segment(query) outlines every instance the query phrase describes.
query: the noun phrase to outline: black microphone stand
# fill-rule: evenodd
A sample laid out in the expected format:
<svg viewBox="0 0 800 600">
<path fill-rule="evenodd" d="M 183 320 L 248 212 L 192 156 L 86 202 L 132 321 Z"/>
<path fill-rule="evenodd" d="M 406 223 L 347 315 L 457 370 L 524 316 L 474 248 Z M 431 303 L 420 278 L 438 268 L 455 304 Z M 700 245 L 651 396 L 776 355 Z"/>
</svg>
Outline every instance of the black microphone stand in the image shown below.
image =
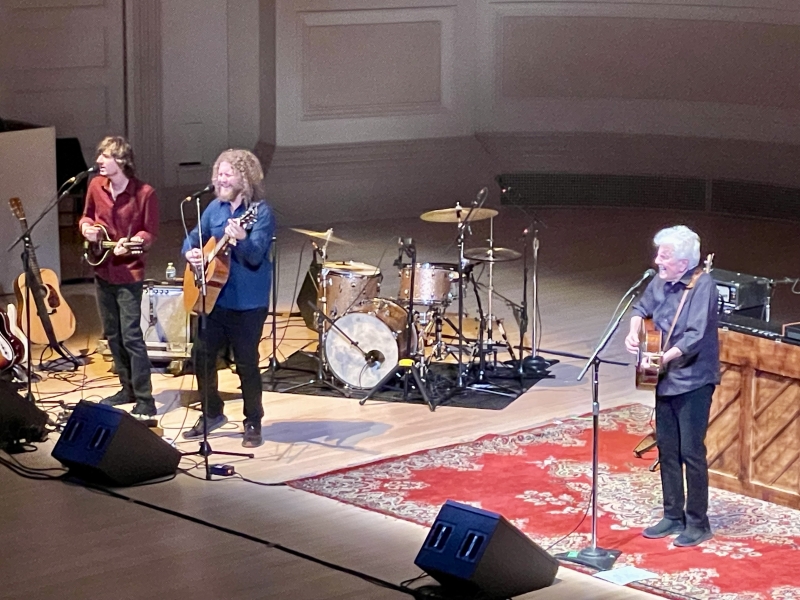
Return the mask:
<svg viewBox="0 0 800 600">
<path fill-rule="evenodd" d="M 208 441 L 208 426 L 207 419 L 208 397 L 208 388 L 207 385 L 201 398 L 203 417 L 203 439 L 200 443 L 198 451 L 183 453 L 183 456 L 189 456 L 198 455 L 203 457 L 205 470 L 205 478 L 210 481 L 212 479 L 208 457 L 214 454 L 228 456 L 235 456 L 249 458 L 254 458 L 255 454 L 249 453 L 223 452 L 213 450 Z M 205 256 L 200 268 L 194 270 L 200 286 L 201 308 L 198 315 L 198 327 L 202 335 L 206 330 L 208 315 L 206 309 L 207 287 Z M 181 204 L 182 211 L 184 202 L 194 199 L 196 204 L 197 222 L 199 246 L 202 255 L 204 249 L 203 234 L 202 230 L 200 197 L 205 191 L 186 197 Z M 204 365 L 195 365 L 195 371 L 199 368 L 206 374 L 209 368 L 216 368 L 216 364 L 208 365 L 208 356 L 205 351 Z M 196 377 L 201 376 L 196 373 Z"/>
<path fill-rule="evenodd" d="M 610 569 L 620 554 L 620 550 L 600 548 L 597 544 L 597 510 L 599 447 L 599 367 L 601 362 L 624 366 L 628 364 L 601 359 L 599 356 L 618 327 L 621 320 L 628 310 L 638 294 L 630 290 L 625 294 L 629 297 L 623 308 L 608 326 L 605 333 L 578 376 L 576 381 L 581 381 L 588 370 L 592 367 L 592 427 L 593 433 L 592 456 L 592 478 L 591 501 L 592 508 L 591 527 L 591 544 L 577 552 L 572 551 L 557 554 L 555 558 L 594 568 L 602 571 Z"/>
<path fill-rule="evenodd" d="M 379 391 L 398 374 L 402 372 L 403 392 L 403 401 L 408 401 L 410 381 L 409 376 L 413 378 L 420 393 L 432 412 L 436 407 L 426 388 L 424 379 L 412 355 L 411 342 L 413 331 L 415 283 L 415 275 L 417 260 L 415 244 L 406 244 L 401 241 L 401 249 L 408 254 L 411 262 L 411 269 L 406 324 L 406 352 L 405 357 L 399 359 L 398 364 L 390 371 L 372 388 L 368 392 L 366 396 L 358 402 L 362 406 L 371 396 Z"/>
<path fill-rule="evenodd" d="M 275 392 L 276 384 L 275 376 L 280 367 L 277 357 L 277 277 L 278 267 L 277 236 L 273 235 L 272 240 L 271 254 L 272 270 L 272 320 L 271 325 L 272 347 L 272 353 L 268 368 L 270 372 L 270 381 L 271 391 Z"/>
</svg>

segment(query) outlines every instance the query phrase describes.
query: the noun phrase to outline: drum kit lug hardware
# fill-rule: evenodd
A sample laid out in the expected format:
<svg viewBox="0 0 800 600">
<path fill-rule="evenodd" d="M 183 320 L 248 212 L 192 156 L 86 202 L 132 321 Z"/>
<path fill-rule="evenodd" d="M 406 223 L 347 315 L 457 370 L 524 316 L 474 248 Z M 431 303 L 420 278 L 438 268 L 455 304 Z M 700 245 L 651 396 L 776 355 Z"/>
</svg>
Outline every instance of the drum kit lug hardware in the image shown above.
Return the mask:
<svg viewBox="0 0 800 600">
<path fill-rule="evenodd" d="M 333 236 L 333 229 L 322 232 L 292 228 L 297 232 L 313 238 L 314 256 L 312 265 L 320 267 L 316 283 L 316 303 L 309 302 L 314 310 L 318 346 L 313 355 L 317 366 L 313 379 L 281 390 L 285 392 L 320 384 L 350 398 L 356 390 L 362 393 L 361 405 L 388 386 L 401 389 L 403 400 L 408 400 L 412 393 L 422 397 L 432 411 L 443 401 L 467 389 L 514 398 L 527 389 L 524 379 L 548 377 L 547 368 L 553 363 L 536 356 L 536 328 L 534 324 L 531 355 L 526 356 L 523 335 L 527 327 L 527 298 L 517 308 L 521 309 L 519 356 L 508 338 L 502 320 L 495 315 L 494 264 L 520 259 L 524 253 L 494 245 L 494 219 L 498 210 L 483 207 L 489 188 L 483 188 L 471 205 L 427 211 L 420 216 L 423 221 L 457 225 L 458 263 L 417 262 L 417 248 L 412 238 L 400 238 L 398 257 L 394 264 L 399 268 L 400 284 L 397 298 L 381 298 L 380 289 L 383 276 L 379 267 L 357 262 L 328 260 L 328 244 L 353 245 L 347 241 Z M 473 286 L 479 315 L 477 339 L 464 335 L 465 296 L 468 282 Z M 465 242 L 473 222 L 488 219 L 489 224 L 488 246 L 466 249 Z M 445 362 L 455 358 L 455 381 L 443 382 L 442 374 L 433 374 L 432 365 Z M 486 264 L 488 272 L 488 286 L 479 285 L 473 274 L 475 264 Z M 536 307 L 536 268 L 538 241 L 534 240 L 534 311 Z M 457 308 L 457 323 L 453 322 L 445 310 L 455 301 Z M 453 330 L 456 344 L 446 343 L 445 324 Z M 488 291 L 485 312 L 478 287 L 485 287 Z M 508 352 L 511 361 L 498 362 L 498 351 Z M 524 254 L 524 275 L 527 281 L 527 250 Z M 518 389 L 504 385 L 517 380 Z M 528 296 L 526 280 L 523 285 L 523 295 Z"/>
</svg>

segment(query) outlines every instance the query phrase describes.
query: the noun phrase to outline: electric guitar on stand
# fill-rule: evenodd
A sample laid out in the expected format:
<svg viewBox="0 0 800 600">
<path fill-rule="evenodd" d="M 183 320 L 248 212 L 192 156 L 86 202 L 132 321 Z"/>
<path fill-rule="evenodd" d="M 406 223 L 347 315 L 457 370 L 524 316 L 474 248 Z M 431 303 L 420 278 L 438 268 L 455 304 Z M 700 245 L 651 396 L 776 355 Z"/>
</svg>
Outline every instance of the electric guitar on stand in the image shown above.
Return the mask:
<svg viewBox="0 0 800 600">
<path fill-rule="evenodd" d="M 230 269 L 230 247 L 235 242 L 226 233 L 218 242 L 212 235 L 203 247 L 203 266 L 206 284 L 206 292 L 205 303 L 201 292 L 202 282 L 201 273 L 190 264 L 187 264 L 183 280 L 183 289 L 184 305 L 187 312 L 191 312 L 207 314 L 211 312 L 223 287 L 228 280 Z M 250 229 L 256 220 L 258 206 L 254 204 L 248 208 L 244 214 L 235 220 L 245 229 Z"/>
<path fill-rule="evenodd" d="M 20 329 L 27 332 L 32 343 L 49 345 L 66 359 L 77 363 L 77 359 L 60 343 L 74 335 L 76 322 L 74 314 L 61 293 L 57 274 L 49 269 L 41 269 L 38 264 L 32 242 L 28 239 L 26 245 L 30 274 L 30 281 L 24 272 L 18 277 L 14 284 L 17 301 L 18 323 Z M 10 198 L 9 203 L 13 214 L 19 220 L 23 235 L 29 231 L 23 206 L 20 198 Z M 29 302 L 30 297 L 33 301 L 33 306 Z M 28 318 L 29 311 L 31 315 L 30 322 Z"/>
<path fill-rule="evenodd" d="M 27 348 L 24 341 L 15 336 L 13 318 L 0 307 L 0 374 L 25 360 Z"/>
</svg>

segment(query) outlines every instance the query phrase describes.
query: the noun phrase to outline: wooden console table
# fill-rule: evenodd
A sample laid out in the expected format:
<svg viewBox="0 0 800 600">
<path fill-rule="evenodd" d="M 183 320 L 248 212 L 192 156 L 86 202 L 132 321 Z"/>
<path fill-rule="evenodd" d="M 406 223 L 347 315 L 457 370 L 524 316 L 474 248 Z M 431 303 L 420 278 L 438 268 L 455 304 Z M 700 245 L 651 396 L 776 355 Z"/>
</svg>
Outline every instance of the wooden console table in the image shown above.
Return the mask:
<svg viewBox="0 0 800 600">
<path fill-rule="evenodd" d="M 800 509 L 800 346 L 780 342 L 728 330 L 719 329 L 722 378 L 713 398 L 707 444 L 711 486 Z"/>
</svg>

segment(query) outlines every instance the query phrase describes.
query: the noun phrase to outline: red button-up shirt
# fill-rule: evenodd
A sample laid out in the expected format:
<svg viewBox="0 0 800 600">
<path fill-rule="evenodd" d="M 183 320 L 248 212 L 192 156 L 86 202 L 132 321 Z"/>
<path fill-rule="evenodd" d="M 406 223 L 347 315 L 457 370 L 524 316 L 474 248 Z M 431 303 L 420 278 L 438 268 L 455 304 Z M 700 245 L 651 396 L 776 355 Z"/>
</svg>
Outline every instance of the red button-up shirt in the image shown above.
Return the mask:
<svg viewBox="0 0 800 600">
<path fill-rule="evenodd" d="M 98 277 L 112 284 L 125 284 L 143 281 L 145 273 L 145 258 L 157 235 L 159 218 L 157 197 L 153 187 L 132 177 L 125 189 L 114 199 L 111 192 L 111 181 L 105 176 L 97 176 L 89 183 L 83 215 L 79 222 L 79 228 L 83 227 L 84 223 L 91 225 L 100 224 L 106 227 L 112 240 L 137 236 L 144 240 L 144 254 L 117 256 L 112 252 L 104 262 L 94 268 Z"/>
</svg>

